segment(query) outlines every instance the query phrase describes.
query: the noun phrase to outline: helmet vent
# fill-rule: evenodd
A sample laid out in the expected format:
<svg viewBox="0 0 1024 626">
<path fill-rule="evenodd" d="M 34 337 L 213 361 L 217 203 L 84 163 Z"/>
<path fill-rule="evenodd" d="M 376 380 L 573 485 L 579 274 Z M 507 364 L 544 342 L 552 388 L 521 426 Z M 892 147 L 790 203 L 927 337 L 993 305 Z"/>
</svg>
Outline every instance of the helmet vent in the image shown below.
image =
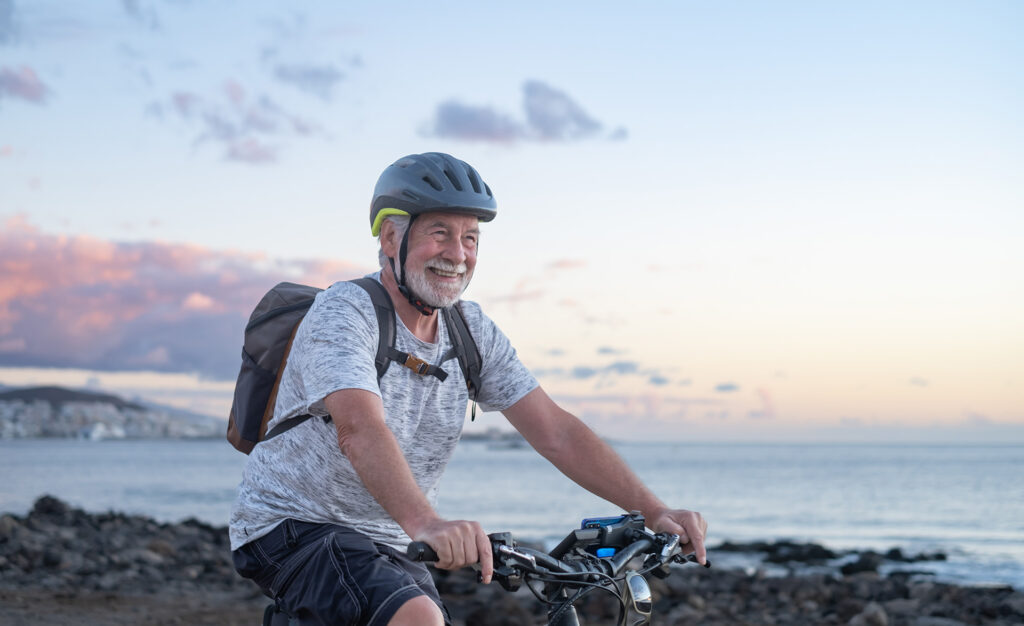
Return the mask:
<svg viewBox="0 0 1024 626">
<path fill-rule="evenodd" d="M 490 186 L 485 183 L 484 182 L 484 187 L 486 191 L 487 196 L 489 197 L 493 197 L 493 193 L 491 191 L 489 187 Z"/>
<path fill-rule="evenodd" d="M 423 176 L 422 180 L 430 185 L 434 189 L 437 191 L 442 191 L 443 189 L 442 185 L 437 181 L 432 178 L 434 177 L 427 176 Z"/>
<path fill-rule="evenodd" d="M 457 177 L 447 168 L 443 170 L 445 175 L 457 191 L 463 191 L 462 186 Z"/>
<path fill-rule="evenodd" d="M 481 193 L 481 182 L 478 176 L 475 171 L 471 168 L 467 168 L 467 174 L 471 184 L 475 193 Z"/>
</svg>

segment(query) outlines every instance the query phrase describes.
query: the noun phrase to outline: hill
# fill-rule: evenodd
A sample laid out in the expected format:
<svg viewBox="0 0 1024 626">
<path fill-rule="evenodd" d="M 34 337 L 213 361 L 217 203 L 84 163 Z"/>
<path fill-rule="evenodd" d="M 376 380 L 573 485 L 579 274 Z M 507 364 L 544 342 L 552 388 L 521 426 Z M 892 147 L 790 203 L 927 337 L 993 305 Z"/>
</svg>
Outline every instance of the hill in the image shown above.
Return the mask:
<svg viewBox="0 0 1024 626">
<path fill-rule="evenodd" d="M 222 435 L 225 427 L 222 420 L 176 408 L 140 401 L 128 401 L 114 394 L 87 390 L 78 390 L 53 386 L 0 390 L 0 439 L 51 437 L 65 438 L 114 439 L 126 438 L 205 437 Z"/>
<path fill-rule="evenodd" d="M 68 403 L 103 403 L 112 405 L 121 410 L 146 410 L 142 405 L 128 402 L 117 396 L 110 394 L 75 390 L 54 386 L 42 386 L 38 387 L 24 388 L 0 392 L 0 401 L 21 401 L 27 403 L 38 401 L 48 402 L 55 410 Z"/>
</svg>

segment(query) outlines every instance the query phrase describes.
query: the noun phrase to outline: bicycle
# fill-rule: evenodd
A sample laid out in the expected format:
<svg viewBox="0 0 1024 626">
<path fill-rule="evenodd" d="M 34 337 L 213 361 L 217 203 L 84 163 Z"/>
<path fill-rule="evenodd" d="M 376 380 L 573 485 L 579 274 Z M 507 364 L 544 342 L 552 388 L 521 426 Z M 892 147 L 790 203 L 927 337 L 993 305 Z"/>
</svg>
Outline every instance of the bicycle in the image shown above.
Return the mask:
<svg viewBox="0 0 1024 626">
<path fill-rule="evenodd" d="M 548 605 L 548 626 L 581 626 L 575 605 L 589 593 L 599 589 L 612 594 L 619 602 L 618 626 L 642 626 L 650 623 L 653 604 L 651 590 L 644 575 L 650 574 L 663 579 L 669 575 L 672 563 L 697 563 L 695 554 L 683 555 L 680 549 L 680 536 L 663 533 L 652 533 L 645 528 L 644 517 L 637 511 L 622 516 L 584 519 L 580 528 L 571 532 L 549 553 L 517 545 L 510 532 L 489 534 L 494 558 L 494 578 L 506 591 L 516 592 L 524 583 L 539 600 Z M 436 553 L 424 542 L 412 542 L 406 552 L 412 560 L 427 562 L 438 560 Z M 706 561 L 705 567 L 711 567 L 710 561 Z M 629 621 L 632 614 L 636 621 Z"/>
</svg>

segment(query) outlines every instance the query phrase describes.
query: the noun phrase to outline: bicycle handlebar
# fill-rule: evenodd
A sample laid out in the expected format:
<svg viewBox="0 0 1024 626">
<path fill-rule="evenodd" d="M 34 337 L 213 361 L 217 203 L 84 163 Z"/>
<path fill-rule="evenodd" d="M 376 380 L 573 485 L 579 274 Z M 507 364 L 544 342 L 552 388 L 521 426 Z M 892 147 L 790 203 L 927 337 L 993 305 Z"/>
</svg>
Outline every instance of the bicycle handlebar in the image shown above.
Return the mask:
<svg viewBox="0 0 1024 626">
<path fill-rule="evenodd" d="M 672 562 L 697 562 L 695 554 L 683 555 L 679 553 L 679 536 L 662 533 L 655 534 L 645 529 L 642 515 L 633 513 L 619 518 L 603 518 L 600 526 L 585 526 L 569 534 L 550 554 L 530 548 L 516 545 L 510 533 L 496 533 L 489 535 L 495 564 L 495 575 L 504 586 L 509 577 L 515 578 L 525 574 L 542 575 L 553 575 L 566 582 L 570 580 L 586 581 L 598 576 L 617 577 L 634 558 L 645 555 L 644 570 L 650 571 L 666 566 Z M 411 560 L 423 562 L 436 562 L 439 556 L 427 543 L 414 541 L 408 545 L 407 554 Z M 613 555 L 602 555 L 601 549 L 613 550 Z M 706 561 L 705 567 L 711 567 L 710 561 Z"/>
</svg>

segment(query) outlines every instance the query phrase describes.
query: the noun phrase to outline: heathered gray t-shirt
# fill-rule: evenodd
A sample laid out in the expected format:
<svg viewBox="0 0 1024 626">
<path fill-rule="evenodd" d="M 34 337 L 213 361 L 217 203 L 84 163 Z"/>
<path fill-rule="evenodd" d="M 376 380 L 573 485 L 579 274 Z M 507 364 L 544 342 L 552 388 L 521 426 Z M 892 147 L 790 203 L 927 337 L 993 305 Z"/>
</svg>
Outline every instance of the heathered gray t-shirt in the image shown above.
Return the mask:
<svg viewBox="0 0 1024 626">
<path fill-rule="evenodd" d="M 370 296 L 357 285 L 341 281 L 320 293 L 299 327 L 282 378 L 270 428 L 285 419 L 301 414 L 326 415 L 325 397 L 340 389 L 361 389 L 381 395 L 388 427 L 395 436 L 419 486 L 433 506 L 441 477 L 461 434 L 468 400 L 466 382 L 456 358 L 440 363 L 451 346 L 446 325 L 439 318 L 437 343 L 419 341 L 396 316 L 396 348 L 443 368 L 449 376 L 443 383 L 434 376 L 422 376 L 393 361 L 378 385 L 374 361 L 380 333 Z M 257 445 L 249 456 L 229 524 L 232 551 L 263 535 L 285 519 L 342 524 L 363 532 L 375 541 L 403 549 L 410 539 L 366 489 L 338 445 L 334 425 L 312 418 L 285 433 Z M 537 386 L 537 382 L 518 359 L 507 338 L 474 302 L 463 302 L 463 312 L 483 359 L 479 405 L 487 412 L 507 409 Z"/>
</svg>

